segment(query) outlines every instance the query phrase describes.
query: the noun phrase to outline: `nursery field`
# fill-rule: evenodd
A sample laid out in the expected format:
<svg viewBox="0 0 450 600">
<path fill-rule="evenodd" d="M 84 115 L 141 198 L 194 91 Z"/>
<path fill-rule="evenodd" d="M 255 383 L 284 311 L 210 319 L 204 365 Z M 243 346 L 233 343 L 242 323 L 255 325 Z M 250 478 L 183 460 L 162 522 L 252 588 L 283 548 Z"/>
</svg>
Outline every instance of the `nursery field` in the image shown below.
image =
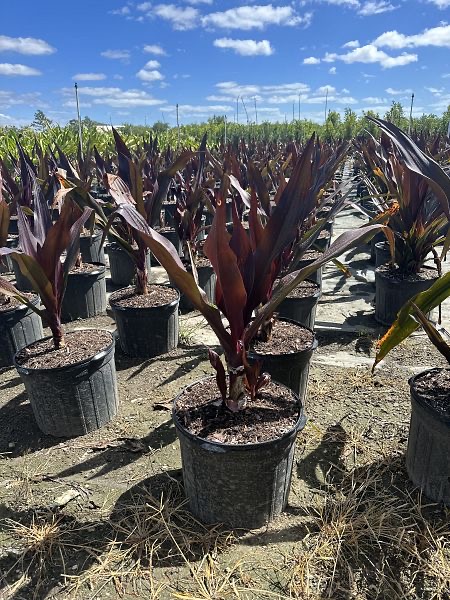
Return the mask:
<svg viewBox="0 0 450 600">
<path fill-rule="evenodd" d="M 172 400 L 187 384 L 213 373 L 205 347 L 218 344 L 200 314 L 193 311 L 180 316 L 180 346 L 170 353 L 144 361 L 127 357 L 117 347 L 116 362 L 120 403 L 118 415 L 103 428 L 86 436 L 63 440 L 44 435 L 36 426 L 23 384 L 14 368 L 0 370 L 0 541 L 0 600 L 22 600 L 52 598 L 98 599 L 107 598 L 257 599 L 410 600 L 443 600 L 450 595 L 450 512 L 421 495 L 407 477 L 404 460 L 411 408 L 408 378 L 422 370 L 447 364 L 422 332 L 414 335 L 393 350 L 372 376 L 376 340 L 386 332 L 373 318 L 374 267 L 368 266 L 368 253 L 363 246 L 341 257 L 352 273 L 348 279 L 330 263 L 324 268 L 322 296 L 318 306 L 315 327 L 319 345 L 312 358 L 306 404 L 308 423 L 297 439 L 292 484 L 287 511 L 272 524 L 262 529 L 248 531 L 201 525 L 188 513 L 183 493 L 179 446 L 171 415 Z M 361 214 L 347 208 L 335 219 L 334 237 L 365 222 Z M 66 329 L 97 328 L 116 330 L 110 314 L 69 324 Z M 151 281 L 166 281 L 163 268 L 152 267 Z M 450 329 L 450 310 L 443 304 L 443 324 Z"/>
</svg>

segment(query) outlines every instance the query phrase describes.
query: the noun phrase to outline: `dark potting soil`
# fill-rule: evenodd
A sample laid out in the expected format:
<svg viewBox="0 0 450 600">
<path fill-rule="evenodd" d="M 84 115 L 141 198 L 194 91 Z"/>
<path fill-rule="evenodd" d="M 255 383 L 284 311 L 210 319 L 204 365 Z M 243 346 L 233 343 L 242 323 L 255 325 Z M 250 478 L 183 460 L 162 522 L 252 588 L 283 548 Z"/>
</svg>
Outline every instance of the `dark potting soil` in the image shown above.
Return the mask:
<svg viewBox="0 0 450 600">
<path fill-rule="evenodd" d="M 260 355 L 275 355 L 293 353 L 305 350 L 311 348 L 314 340 L 314 335 L 310 330 L 294 323 L 283 321 L 275 321 L 270 338 L 267 342 L 255 341 L 251 348 Z"/>
<path fill-rule="evenodd" d="M 422 400 L 433 409 L 437 412 L 439 416 L 450 420 L 450 369 L 444 369 L 432 372 L 427 372 L 422 375 L 418 376 L 415 380 L 414 388 Z"/>
<path fill-rule="evenodd" d="M 86 274 L 93 273 L 97 271 L 101 268 L 99 265 L 88 263 L 82 263 L 79 267 L 75 266 L 71 269 L 69 274 Z"/>
<path fill-rule="evenodd" d="M 176 405 L 176 414 L 179 420 L 189 432 L 206 440 L 232 444 L 249 444 L 263 442 L 278 438 L 292 429 L 297 421 L 299 414 L 299 408 L 294 395 L 291 391 L 273 382 L 269 384 L 260 392 L 260 396 L 252 402 L 249 398 L 247 408 L 234 413 L 225 407 L 216 385 L 210 378 L 199 382 L 188 388 L 178 397 Z"/>
<path fill-rule="evenodd" d="M 300 260 L 302 261 L 309 260 L 315 260 L 319 258 L 323 253 L 317 250 L 307 250 L 303 255 Z"/>
<path fill-rule="evenodd" d="M 14 298 L 10 298 L 0 295 L 0 312 L 6 312 L 15 308 L 22 305 L 22 303 Z M 32 293 L 27 293 L 21 292 L 21 295 L 29 299 L 30 301 L 38 297 Z"/>
<path fill-rule="evenodd" d="M 431 267 L 423 267 L 418 273 L 410 274 L 405 274 L 400 272 L 398 268 L 394 269 L 390 267 L 389 263 L 382 265 L 376 269 L 386 278 L 397 281 L 407 281 L 412 282 L 429 280 L 437 278 L 437 270 Z"/>
<path fill-rule="evenodd" d="M 178 297 L 178 292 L 172 288 L 167 286 L 154 284 L 156 285 L 148 285 L 148 293 L 144 295 L 137 295 L 135 292 L 135 288 L 131 286 L 117 291 L 111 295 L 109 300 L 111 305 L 126 308 L 148 308 L 161 306 L 169 304 L 176 300 Z"/>
<path fill-rule="evenodd" d="M 112 338 L 110 333 L 106 331 L 89 329 L 91 330 L 79 330 L 68 332 L 65 336 L 65 347 L 55 350 L 52 338 L 38 341 L 24 348 L 16 355 L 16 359 L 19 364 L 30 369 L 51 369 L 60 367 L 73 365 L 93 357 L 100 352 L 108 347 L 111 343 Z"/>
<path fill-rule="evenodd" d="M 197 269 L 203 267 L 211 267 L 211 263 L 209 259 L 203 256 L 197 256 L 195 259 L 195 264 Z M 191 271 L 191 266 L 189 260 L 188 262 L 187 260 L 185 265 L 187 270 Z"/>
<path fill-rule="evenodd" d="M 307 281 L 303 281 L 293 290 L 288 294 L 287 298 L 305 298 L 310 297 L 315 295 L 320 288 L 320 286 L 314 282 Z M 274 289 L 278 283 L 277 281 L 274 286 Z"/>
</svg>

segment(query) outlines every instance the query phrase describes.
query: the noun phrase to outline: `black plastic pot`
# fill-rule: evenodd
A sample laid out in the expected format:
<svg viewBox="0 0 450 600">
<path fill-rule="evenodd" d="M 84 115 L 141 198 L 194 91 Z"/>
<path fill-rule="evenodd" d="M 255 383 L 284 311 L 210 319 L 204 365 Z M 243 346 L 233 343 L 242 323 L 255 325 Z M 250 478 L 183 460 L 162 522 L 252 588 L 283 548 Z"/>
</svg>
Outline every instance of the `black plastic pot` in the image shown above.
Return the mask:
<svg viewBox="0 0 450 600">
<path fill-rule="evenodd" d="M 315 272 L 311 273 L 308 277 L 308 279 L 319 284 L 322 288 L 322 267 L 319 267 Z M 295 270 L 299 270 L 313 263 L 318 258 L 302 258 L 298 263 Z"/>
<path fill-rule="evenodd" d="M 322 252 L 323 252 L 329 248 L 331 241 L 331 235 L 327 235 L 327 236 L 317 238 L 315 242 L 314 243 L 314 247 L 318 250 Z M 330 232 L 325 232 L 328 233 Z"/>
<path fill-rule="evenodd" d="M 8 367 L 13 365 L 14 356 L 17 351 L 34 342 L 40 339 L 44 336 L 41 318 L 32 310 L 23 304 L 7 311 L 0 311 L 0 367 Z M 38 307 L 40 301 L 38 297 L 32 303 Z"/>
<path fill-rule="evenodd" d="M 12 263 L 15 280 L 15 286 L 18 290 L 26 292 L 32 292 L 33 288 L 27 277 L 23 275 L 18 264 L 16 260 L 12 259 Z"/>
<path fill-rule="evenodd" d="M 414 376 L 409 380 L 411 396 L 411 418 L 406 457 L 406 467 L 411 481 L 423 491 L 425 495 L 433 501 L 450 505 L 450 419 L 443 418 L 425 402 L 415 388 L 416 379 L 426 373 L 435 372 L 442 369 L 432 369 Z"/>
<path fill-rule="evenodd" d="M 127 252 L 121 248 L 117 243 L 112 243 L 108 245 L 107 250 L 109 258 L 109 262 L 111 282 L 115 285 L 125 287 L 131 284 L 134 280 L 136 276 L 136 267 L 134 262 Z M 151 269 L 151 263 L 150 252 L 147 252 L 147 257 L 146 262 L 149 273 Z"/>
<path fill-rule="evenodd" d="M 387 241 L 382 241 L 375 244 L 375 263 L 376 267 L 378 267 L 389 262 L 391 258 L 390 249 L 389 245 Z"/>
<path fill-rule="evenodd" d="M 164 210 L 164 217 L 165 223 L 169 226 L 175 226 L 175 218 L 176 206 L 176 202 L 169 202 L 167 203 L 163 203 L 162 207 Z"/>
<path fill-rule="evenodd" d="M 111 335 L 111 342 L 107 348 L 90 358 L 70 366 L 48 369 L 28 369 L 18 364 L 15 357 L 14 364 L 24 384 L 39 428 L 46 434 L 58 437 L 71 437 L 85 434 L 100 428 L 111 420 L 118 411 L 118 395 L 114 357 L 115 345 L 114 339 Z"/>
<path fill-rule="evenodd" d="M 317 305 L 322 293 L 319 286 L 314 294 L 310 296 L 301 298 L 285 298 L 278 307 L 278 312 L 280 318 L 292 320 L 311 329 L 314 329 L 315 320 Z M 309 282 L 313 280 L 305 280 Z"/>
<path fill-rule="evenodd" d="M 306 419 L 301 405 L 299 402 L 299 417 L 295 426 L 281 437 L 264 443 L 235 445 L 207 441 L 188 432 L 178 419 L 175 413 L 177 399 L 175 399 L 173 417 L 180 443 L 185 494 L 188 500 L 190 509 L 197 519 L 206 523 L 224 523 L 237 528 L 253 529 L 265 525 L 283 512 L 288 500 L 294 456 L 296 435 L 305 427 Z"/>
<path fill-rule="evenodd" d="M 18 216 L 13 214 L 10 218 L 8 229 L 8 233 L 13 235 L 17 235 L 18 233 Z"/>
<path fill-rule="evenodd" d="M 378 323 L 389 326 L 395 321 L 398 312 L 404 304 L 418 293 L 427 290 L 438 278 L 436 269 L 432 269 L 436 274 L 435 278 L 418 280 L 398 279 L 386 276 L 387 267 L 383 265 L 375 270 L 375 276 L 376 291 L 375 298 L 375 318 Z"/>
<path fill-rule="evenodd" d="M 253 350 L 249 351 L 248 356 L 251 361 L 257 360 L 262 362 L 262 371 L 270 374 L 272 379 L 290 388 L 296 394 L 303 406 L 305 401 L 309 372 L 310 361 L 314 351 L 318 346 L 318 342 L 314 335 L 314 331 L 310 330 L 314 337 L 312 345 L 309 349 L 301 351 L 283 354 L 259 354 Z M 283 321 L 305 328 L 294 321 L 289 319 L 279 319 Z"/>
<path fill-rule="evenodd" d="M 63 299 L 62 308 L 62 321 L 69 322 L 78 319 L 84 319 L 93 317 L 97 315 L 105 313 L 107 304 L 106 291 L 106 281 L 105 277 L 106 271 L 105 265 L 101 264 L 97 264 L 97 270 L 90 272 L 75 272 L 69 273 L 66 291 Z"/>
<path fill-rule="evenodd" d="M 174 288 L 177 292 L 178 296 L 176 300 L 166 305 L 145 308 L 139 307 L 123 307 L 114 305 L 114 294 L 110 298 L 110 304 L 119 335 L 119 340 L 122 351 L 129 356 L 144 358 L 149 358 L 169 352 L 177 347 L 179 336 L 179 317 L 178 313 L 179 301 L 179 292 Z"/>
<path fill-rule="evenodd" d="M 80 251 L 83 262 L 90 263 L 105 263 L 105 257 L 104 250 L 101 244 L 102 238 L 102 231 L 94 231 L 93 236 L 80 236 Z"/>
<path fill-rule="evenodd" d="M 375 263 L 376 259 L 376 244 L 380 242 L 386 241 L 386 236 L 381 232 L 376 234 L 371 238 L 370 245 L 370 262 Z"/>
<path fill-rule="evenodd" d="M 208 298 L 208 300 L 214 303 L 215 301 L 216 275 L 212 267 L 208 265 L 197 267 L 197 269 L 199 286 L 204 290 Z M 183 294 L 181 294 L 180 301 L 180 310 L 185 311 L 190 311 L 194 309 L 193 305 L 187 297 Z"/>
<path fill-rule="evenodd" d="M 158 232 L 160 233 L 160 234 L 172 243 L 175 247 L 179 255 L 182 256 L 182 247 L 179 235 L 177 230 L 175 229 L 165 229 Z"/>
</svg>

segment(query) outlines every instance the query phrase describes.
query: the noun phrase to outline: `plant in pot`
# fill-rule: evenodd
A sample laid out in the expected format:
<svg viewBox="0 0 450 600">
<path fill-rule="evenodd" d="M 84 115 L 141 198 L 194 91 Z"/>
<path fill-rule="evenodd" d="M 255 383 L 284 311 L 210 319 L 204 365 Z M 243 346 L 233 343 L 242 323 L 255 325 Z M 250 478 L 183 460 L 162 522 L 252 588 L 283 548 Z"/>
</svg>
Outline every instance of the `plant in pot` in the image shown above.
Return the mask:
<svg viewBox="0 0 450 600">
<path fill-rule="evenodd" d="M 146 245 L 122 217 L 121 208 L 132 205 L 145 222 L 154 222 L 161 210 L 162 203 L 167 194 L 170 182 L 178 170 L 183 168 L 193 155 L 190 151 L 180 155 L 170 167 L 159 173 L 156 186 L 145 192 L 146 182 L 144 164 L 147 158 L 133 156 L 118 133 L 113 129 L 118 157 L 118 175 L 107 173 L 101 162 L 97 158 L 97 167 L 103 174 L 103 181 L 114 201 L 116 207 L 107 220 L 98 203 L 81 189 L 76 188 L 76 196 L 82 205 L 89 204 L 95 208 L 100 226 L 104 228 L 103 239 L 109 233 L 121 249 L 128 256 L 135 268 L 135 285 L 122 288 L 110 295 L 109 302 L 118 328 L 120 345 L 125 354 L 136 357 L 147 358 L 169 352 L 177 346 L 179 329 L 178 320 L 179 291 L 174 286 L 149 283 L 150 254 Z"/>
<path fill-rule="evenodd" d="M 42 321 L 39 315 L 32 310 L 24 303 L 24 299 L 37 307 L 39 303 L 39 297 L 33 294 L 22 293 L 16 297 L 11 297 L 3 293 L 0 288 L 0 368 L 12 366 L 15 352 L 43 337 Z M 0 248 L 6 247 L 7 242 L 10 217 L 9 206 L 3 198 L 2 187 L 2 177 L 0 171 Z M 0 254 L 0 267 L 5 257 Z"/>
<path fill-rule="evenodd" d="M 164 238 L 150 227 L 132 205 L 123 205 L 118 209 L 126 221 L 135 229 L 167 271 L 171 279 L 201 313 L 217 336 L 225 358 L 225 367 L 216 351 L 209 350 L 210 361 L 216 372 L 216 386 L 211 378 L 204 379 L 184 389 L 174 402 L 173 416 L 180 441 L 185 489 L 191 510 L 200 519 L 207 522 L 227 522 L 233 526 L 251 528 L 265 524 L 284 510 L 288 497 L 296 436 L 305 424 L 303 407 L 298 395 L 284 385 L 271 381 L 251 352 L 255 339 L 271 318 L 281 301 L 304 279 L 327 261 L 368 239 L 383 227 L 376 225 L 345 233 L 313 265 L 284 277 L 270 301 L 261 306 L 268 294 L 273 277 L 271 269 L 280 252 L 292 242 L 303 210 L 301 200 L 302 178 L 311 156 L 311 145 L 302 160 L 298 161 L 277 206 L 264 225 L 258 216 L 257 196 L 253 193 L 248 233 L 236 217 L 237 211 L 233 210 L 233 233 L 227 231 L 225 199 L 228 195 L 229 177 L 224 174 L 221 191 L 216 200 L 216 212 L 204 249 L 216 273 L 216 301 L 213 305 L 182 263 L 174 247 Z M 304 327 L 302 343 L 306 352 L 311 352 L 315 345 L 314 333 Z M 223 324 L 222 316 L 226 317 L 228 325 Z"/>
<path fill-rule="evenodd" d="M 12 255 L 40 298 L 44 308 L 39 308 L 4 278 L 0 278 L 0 292 L 21 302 L 42 317 L 51 330 L 51 336 L 28 345 L 17 352 L 14 358 L 14 364 L 24 383 L 38 425 L 44 433 L 60 437 L 82 435 L 107 423 L 117 412 L 118 398 L 114 359 L 114 339 L 108 331 L 94 330 L 82 330 L 65 333 L 61 323 L 61 310 L 68 274 L 78 253 L 80 231 L 92 212 L 88 207 L 83 211 L 66 195 L 59 219 L 52 225 L 49 208 L 35 177 L 31 174 L 33 182 L 33 212 L 18 206 L 19 230 L 21 250 L 0 247 L 0 256 Z M 68 255 L 63 263 L 61 258 L 65 250 Z"/>
<path fill-rule="evenodd" d="M 422 490 L 430 500 L 450 505 L 450 365 L 446 368 L 433 368 L 420 372 L 409 380 L 411 399 L 411 417 L 406 456 L 406 465 L 408 474 L 412 482 Z M 439 305 L 450 295 L 450 272 L 440 278 L 427 290 L 420 293 L 405 304 L 399 312 L 397 319 L 379 343 L 374 368 L 384 359 L 389 352 L 421 326 L 431 342 L 450 364 L 450 345 L 447 332 L 428 319 L 425 315 Z"/>
<path fill-rule="evenodd" d="M 383 264 L 376 269 L 375 319 L 381 324 L 392 325 L 398 312 L 408 299 L 431 286 L 441 273 L 441 260 L 446 252 L 446 244 L 440 258 L 434 246 L 443 242 L 442 229 L 447 222 L 450 215 L 449 203 L 450 197 L 450 179 L 434 160 L 422 152 L 418 146 L 403 132 L 390 123 L 371 118 L 392 141 L 392 148 L 378 165 L 383 171 L 392 196 L 396 199 L 395 203 L 382 215 L 377 218 L 378 222 L 386 222 L 394 233 L 395 243 L 391 264 Z M 425 263 L 431 253 L 437 268 L 428 267 Z"/>
</svg>

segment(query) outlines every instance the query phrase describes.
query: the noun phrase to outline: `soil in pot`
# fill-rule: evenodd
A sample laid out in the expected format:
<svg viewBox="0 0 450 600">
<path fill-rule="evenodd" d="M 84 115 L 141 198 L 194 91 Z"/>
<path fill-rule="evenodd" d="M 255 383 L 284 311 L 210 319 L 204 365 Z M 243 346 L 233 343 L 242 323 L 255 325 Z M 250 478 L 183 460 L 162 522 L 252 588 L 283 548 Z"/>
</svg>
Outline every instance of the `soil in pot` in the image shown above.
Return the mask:
<svg viewBox="0 0 450 600">
<path fill-rule="evenodd" d="M 103 246 L 101 245 L 102 237 L 102 231 L 94 231 L 92 235 L 82 233 L 80 236 L 80 251 L 83 262 L 88 263 L 105 263 L 105 256 Z"/>
<path fill-rule="evenodd" d="M 101 264 L 92 264 L 84 263 L 79 267 L 73 268 L 68 275 L 67 286 L 62 305 L 62 320 L 66 322 L 93 317 L 105 313 L 107 304 L 106 291 L 105 265 Z"/>
<path fill-rule="evenodd" d="M 65 347 L 55 350 L 52 338 L 45 338 L 22 349 L 15 355 L 14 364 L 24 384 L 38 425 L 44 433 L 58 437 L 68 437 L 85 434 L 101 427 L 111 420 L 117 412 L 118 404 L 118 397 L 114 356 L 115 342 L 110 332 L 99 330 L 78 330 L 67 333 Z"/>
<path fill-rule="evenodd" d="M 260 397 L 253 401 L 249 401 L 246 408 L 234 414 L 224 407 L 214 378 L 207 378 L 186 388 L 175 400 L 173 416 L 180 442 L 185 490 L 191 510 L 197 518 L 206 523 L 223 522 L 235 527 L 252 528 L 260 527 L 272 520 L 284 510 L 288 499 L 294 454 L 296 434 L 303 428 L 305 421 L 301 406 L 295 394 L 286 387 L 273 382 L 261 390 Z"/>
<path fill-rule="evenodd" d="M 169 352 L 177 347 L 179 334 L 179 319 L 178 315 L 179 293 L 173 286 L 154 284 L 148 286 L 148 293 L 144 295 L 136 295 L 133 287 L 124 288 L 113 293 L 109 300 L 118 331 L 120 344 L 124 353 L 130 356 L 148 358 Z"/>
<path fill-rule="evenodd" d="M 321 295 L 321 290 L 319 284 L 311 280 L 305 280 L 298 285 L 281 303 L 277 309 L 279 317 L 290 319 L 313 330 L 314 328 L 317 304 Z"/>
<path fill-rule="evenodd" d="M 321 251 L 311 249 L 304 253 L 301 259 L 296 266 L 296 270 L 299 270 L 309 265 L 316 260 L 322 255 Z M 314 272 L 308 276 L 308 279 L 318 284 L 322 288 L 322 266 Z"/>
<path fill-rule="evenodd" d="M 406 456 L 406 463 L 408 474 L 413 483 L 422 489 L 426 496 L 434 501 L 450 505 L 450 369 L 431 369 L 417 375 L 410 380 L 411 402 L 411 419 Z"/>
<path fill-rule="evenodd" d="M 107 247 L 107 251 L 109 258 L 110 275 L 112 284 L 118 286 L 128 286 L 136 279 L 136 267 L 134 261 L 122 247 L 115 243 L 110 243 Z M 151 267 L 151 259 L 150 252 L 147 252 L 146 259 L 146 264 L 148 272 L 150 273 Z"/>
<path fill-rule="evenodd" d="M 269 373 L 274 381 L 284 384 L 297 394 L 302 405 L 305 399 L 311 357 L 318 344 L 313 331 L 291 320 L 281 319 L 275 321 L 269 341 L 261 341 L 255 340 L 249 353 L 250 359 L 262 361 L 262 370 Z"/>
<path fill-rule="evenodd" d="M 429 267 L 423 267 L 419 273 L 411 275 L 405 275 L 399 272 L 398 269 L 391 269 L 388 263 L 377 268 L 375 272 L 375 282 L 376 286 L 375 303 L 375 317 L 376 321 L 384 325 L 390 326 L 395 321 L 398 312 L 404 304 L 418 293 L 428 289 L 435 282 L 438 277 L 436 269 Z"/>
<path fill-rule="evenodd" d="M 17 351 L 30 344 L 40 339 L 44 336 L 41 318 L 32 310 L 18 301 L 12 298 L 6 298 L 0 295 L 0 368 L 12 366 L 14 357 Z M 39 298 L 32 294 L 25 294 L 34 305 L 39 305 Z"/>
</svg>

